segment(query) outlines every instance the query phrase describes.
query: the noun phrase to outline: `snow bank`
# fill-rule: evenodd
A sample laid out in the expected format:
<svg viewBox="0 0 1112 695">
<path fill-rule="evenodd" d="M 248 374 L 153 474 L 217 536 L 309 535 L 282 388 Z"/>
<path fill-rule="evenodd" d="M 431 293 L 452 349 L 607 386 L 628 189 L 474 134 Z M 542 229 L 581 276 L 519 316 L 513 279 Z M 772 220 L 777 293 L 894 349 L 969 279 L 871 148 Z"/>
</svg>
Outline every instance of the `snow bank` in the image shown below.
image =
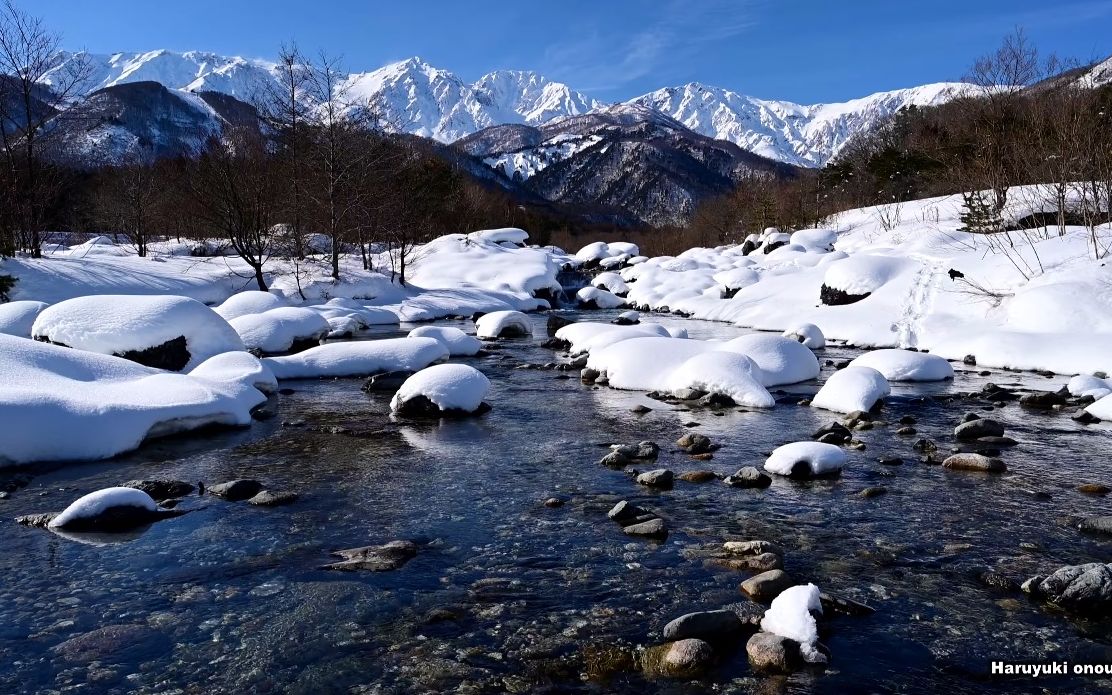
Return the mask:
<svg viewBox="0 0 1112 695">
<path fill-rule="evenodd" d="M 805 477 L 828 475 L 840 472 L 846 461 L 846 454 L 840 447 L 818 442 L 805 441 L 786 444 L 775 449 L 765 462 L 764 469 L 768 472 L 784 476 Z"/>
<path fill-rule="evenodd" d="M 577 292 L 576 297 L 578 304 L 582 307 L 602 309 L 613 309 L 624 305 L 626 301 L 608 291 L 600 289 L 596 287 L 584 287 Z"/>
<path fill-rule="evenodd" d="M 501 337 L 532 337 L 532 324 L 527 315 L 517 311 L 496 311 L 482 315 L 476 323 L 476 334 L 478 338 L 491 339 Z"/>
<path fill-rule="evenodd" d="M 451 327 L 421 326 L 411 331 L 407 337 L 414 338 L 422 337 L 436 339 L 449 351 L 450 356 L 472 356 L 478 353 L 482 347 L 481 341 L 457 328 Z"/>
<path fill-rule="evenodd" d="M 110 356 L 0 335 L 0 457 L 0 461 L 19 464 L 40 461 L 83 460 L 106 458 L 136 448 L 144 439 L 212 424 L 246 425 L 251 422 L 250 410 L 266 400 L 260 391 L 215 369 L 201 375 L 169 373 Z"/>
<path fill-rule="evenodd" d="M 556 332 L 555 337 L 570 344 L 570 354 L 575 355 L 585 354 L 621 341 L 633 338 L 658 336 L 659 337 L 670 337 L 669 333 L 662 325 L 651 323 L 640 323 L 635 325 L 621 326 L 598 322 L 577 322 L 561 328 Z"/>
<path fill-rule="evenodd" d="M 756 408 L 774 408 L 775 400 L 761 383 L 761 370 L 751 358 L 739 353 L 716 351 L 707 351 L 689 358 L 668 374 L 666 390 L 676 393 L 683 389 L 696 389 L 710 393 L 728 396 L 738 405 Z"/>
<path fill-rule="evenodd" d="M 69 505 L 66 509 L 51 520 L 48 525 L 51 528 L 64 528 L 82 520 L 96 519 L 110 509 L 122 507 L 133 507 L 150 512 L 160 511 L 158 505 L 147 493 L 137 489 L 126 487 L 111 487 L 86 494 Z"/>
<path fill-rule="evenodd" d="M 193 299 L 167 295 L 130 296 L 118 295 L 97 295 L 70 299 L 48 307 L 40 313 L 32 328 L 32 337 L 86 351 L 111 355 L 123 355 L 162 346 L 170 341 L 184 337 L 188 361 L 176 369 L 189 369 L 216 354 L 244 349 L 243 342 L 232 327 L 210 308 Z"/>
<path fill-rule="evenodd" d="M 499 228 L 497 229 L 481 230 L 467 234 L 468 240 L 475 241 L 488 242 L 501 245 L 506 245 L 512 247 L 520 247 L 526 244 L 529 237 L 528 233 L 524 230 L 517 228 Z"/>
<path fill-rule="evenodd" d="M 879 371 L 888 381 L 938 381 L 953 378 L 954 374 L 953 368 L 948 361 L 936 355 L 898 349 L 881 349 L 868 352 L 856 358 L 850 363 L 850 367 L 867 367 Z"/>
<path fill-rule="evenodd" d="M 238 382 L 255 388 L 266 395 L 277 392 L 277 381 L 271 370 L 252 354 L 247 352 L 228 352 L 213 356 L 190 371 L 190 376 L 225 382 Z"/>
<path fill-rule="evenodd" d="M 484 374 L 471 366 L 459 364 L 440 364 L 420 370 L 404 382 L 391 400 L 391 409 L 395 412 L 401 411 L 407 403 L 418 397 L 422 397 L 433 403 L 443 411 L 457 411 L 472 413 L 479 409 L 490 388 L 490 382 Z"/>
<path fill-rule="evenodd" d="M 0 304 L 0 333 L 19 337 L 30 338 L 34 322 L 42 311 L 49 306 L 46 302 L 25 300 Z"/>
<path fill-rule="evenodd" d="M 851 365 L 832 374 L 811 401 L 811 406 L 841 413 L 849 413 L 857 411 L 870 411 L 877 401 L 890 395 L 890 384 L 880 372 L 870 367 L 856 366 Z"/>
<path fill-rule="evenodd" d="M 1103 379 L 1095 376 L 1082 374 L 1074 376 L 1068 383 L 1067 387 L 1070 394 L 1076 397 L 1085 396 L 1090 396 L 1099 400 L 1112 393 L 1112 379 Z"/>
<path fill-rule="evenodd" d="M 833 251 L 838 238 L 838 234 L 836 230 L 822 229 L 804 229 L 792 233 L 790 237 L 790 244 L 800 246 L 809 251 L 813 251 L 825 253 Z"/>
<path fill-rule="evenodd" d="M 329 322 L 319 313 L 308 308 L 294 307 L 280 307 L 257 314 L 247 314 L 231 319 L 229 323 L 239 335 L 246 349 L 272 354 L 286 352 L 297 343 L 318 342 L 329 334 L 332 328 Z"/>
<path fill-rule="evenodd" d="M 761 621 L 762 630 L 793 640 L 801 645 L 801 652 L 804 660 L 810 663 L 824 663 L 828 659 L 817 650 L 818 637 L 817 624 L 812 613 L 822 614 L 822 609 L 819 589 L 813 584 L 792 586 L 779 594 L 772 602 Z"/>
<path fill-rule="evenodd" d="M 287 302 L 282 298 L 272 293 L 255 290 L 239 292 L 233 295 L 213 310 L 227 320 L 233 319 L 250 314 L 258 314 L 281 307 L 287 306 Z"/>
<path fill-rule="evenodd" d="M 738 337 L 725 343 L 730 351 L 740 352 L 750 357 L 759 366 L 762 376 L 762 382 L 766 387 L 797 383 L 818 377 L 820 369 L 818 361 L 812 351 L 794 339 L 760 333 L 755 333 Z"/>
<path fill-rule="evenodd" d="M 412 338 L 408 337 L 370 341 L 358 341 L 324 344 L 293 355 L 263 358 L 263 362 L 279 380 L 288 379 L 363 376 L 392 371 L 416 371 L 449 356 L 449 350 L 440 342 L 432 338 Z"/>
<path fill-rule="evenodd" d="M 823 284 L 833 289 L 840 290 L 851 295 L 862 295 L 874 293 L 890 281 L 908 262 L 902 259 L 884 256 L 861 254 L 829 264 L 824 275 Z"/>
<path fill-rule="evenodd" d="M 802 323 L 788 329 L 783 333 L 783 337 L 791 339 L 801 343 L 806 347 L 813 350 L 820 349 L 825 347 L 825 337 L 820 329 L 813 324 L 807 323 Z"/>
</svg>

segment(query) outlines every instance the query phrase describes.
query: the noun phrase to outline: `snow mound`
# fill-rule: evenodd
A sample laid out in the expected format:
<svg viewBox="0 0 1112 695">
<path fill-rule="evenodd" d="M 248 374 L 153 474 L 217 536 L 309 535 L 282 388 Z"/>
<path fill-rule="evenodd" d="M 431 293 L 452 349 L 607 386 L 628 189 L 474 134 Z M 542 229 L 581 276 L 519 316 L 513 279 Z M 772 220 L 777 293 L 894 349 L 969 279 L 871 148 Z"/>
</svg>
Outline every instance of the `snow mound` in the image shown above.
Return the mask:
<svg viewBox="0 0 1112 695">
<path fill-rule="evenodd" d="M 639 255 L 639 249 L 635 244 L 624 242 L 595 242 L 583 247 L 575 254 L 575 258 L 585 263 L 597 262 L 609 258 L 624 256 L 628 258 Z"/>
<path fill-rule="evenodd" d="M 532 337 L 532 323 L 526 315 L 517 311 L 496 311 L 482 315 L 475 324 L 477 337 L 481 339 L 491 339 L 501 337 Z"/>
<path fill-rule="evenodd" d="M 288 305 L 284 299 L 273 293 L 254 290 L 235 293 L 213 310 L 228 321 L 249 314 L 257 314 Z"/>
<path fill-rule="evenodd" d="M 790 243 L 793 245 L 798 245 L 811 252 L 827 253 L 834 250 L 834 246 L 838 239 L 838 234 L 835 230 L 821 229 L 804 229 L 792 233 L 790 237 Z"/>
<path fill-rule="evenodd" d="M 38 316 L 49 304 L 38 301 L 25 300 L 0 304 L 0 333 L 25 338 L 31 338 L 33 324 Z"/>
<path fill-rule="evenodd" d="M 469 240 L 488 242 L 501 245 L 506 245 L 510 247 L 520 247 L 525 245 L 530 235 L 526 231 L 519 228 L 497 228 L 499 229 L 480 230 L 467 235 Z"/>
<path fill-rule="evenodd" d="M 1103 379 L 1095 376 L 1082 374 L 1074 376 L 1068 383 L 1067 388 L 1070 394 L 1075 397 L 1090 396 L 1099 400 L 1112 393 L 1112 379 Z"/>
<path fill-rule="evenodd" d="M 1112 393 L 1103 397 L 1086 407 L 1085 411 L 1094 416 L 1102 420 L 1112 420 Z"/>
<path fill-rule="evenodd" d="M 624 294 L 629 291 L 629 287 L 625 280 L 616 272 L 603 272 L 594 277 L 591 281 L 591 285 L 598 288 L 606 290 L 611 293 L 616 294 Z"/>
<path fill-rule="evenodd" d="M 110 509 L 122 507 L 133 507 L 150 512 L 158 512 L 159 508 L 155 501 L 144 491 L 128 487 L 111 487 L 86 494 L 72 503 L 63 511 L 51 520 L 48 525 L 51 528 L 64 528 L 82 520 L 96 519 Z"/>
<path fill-rule="evenodd" d="M 794 477 L 810 477 L 837 474 L 844 466 L 847 458 L 845 452 L 837 446 L 816 442 L 806 441 L 786 444 L 775 449 L 764 464 L 764 470 L 775 474 Z"/>
<path fill-rule="evenodd" d="M 811 406 L 841 413 L 849 413 L 857 411 L 868 411 L 881 399 L 890 394 L 890 386 L 884 375 L 872 367 L 856 366 L 851 365 L 832 374 L 811 401 Z"/>
<path fill-rule="evenodd" d="M 647 323 L 625 326 L 616 326 L 612 324 L 597 322 L 577 322 L 561 328 L 556 332 L 555 337 L 570 344 L 570 354 L 575 355 L 585 354 L 627 339 L 655 336 L 669 337 L 668 331 L 659 324 Z"/>
<path fill-rule="evenodd" d="M 833 289 L 842 291 L 850 295 L 860 295 L 871 294 L 882 287 L 905 267 L 908 262 L 904 259 L 875 255 L 859 254 L 829 264 L 824 276 L 823 284 Z"/>
<path fill-rule="evenodd" d="M 824 663 L 828 659 L 817 650 L 818 637 L 817 624 L 812 613 L 822 614 L 822 609 L 819 589 L 813 584 L 792 586 L 779 594 L 772 602 L 761 621 L 762 630 L 793 640 L 801 645 L 801 652 L 804 660 L 810 663 Z"/>
<path fill-rule="evenodd" d="M 471 366 L 459 364 L 440 364 L 420 370 L 404 382 L 391 400 L 391 409 L 395 412 L 403 411 L 406 404 L 416 398 L 423 397 L 435 405 L 442 411 L 455 411 L 472 413 L 479 409 L 490 388 L 490 382 L 484 374 Z"/>
<path fill-rule="evenodd" d="M 171 341 L 184 337 L 184 353 L 174 356 L 172 360 L 158 365 L 177 370 L 192 368 L 212 356 L 223 352 L 244 350 L 244 345 L 237 333 L 222 317 L 197 300 L 173 295 L 97 295 L 69 299 L 46 308 L 39 315 L 31 329 L 34 338 L 86 351 L 146 361 L 149 357 L 134 354 L 156 348 L 164 348 Z"/>
<path fill-rule="evenodd" d="M 169 373 L 110 356 L 0 335 L 0 457 L 0 461 L 19 464 L 40 461 L 86 460 L 106 458 L 137 448 L 144 439 L 209 425 L 246 425 L 251 423 L 250 410 L 266 400 L 264 395 L 239 379 L 226 379 L 226 374 L 214 369 L 203 375 Z"/>
<path fill-rule="evenodd" d="M 727 290 L 736 291 L 755 284 L 761 280 L 760 276 L 754 269 L 747 267 L 739 267 L 720 272 L 713 275 L 712 279 Z"/>
<path fill-rule="evenodd" d="M 801 323 L 787 330 L 783 333 L 783 337 L 798 341 L 806 347 L 813 350 L 820 349 L 825 347 L 825 337 L 820 329 L 813 324 L 807 323 Z"/>
<path fill-rule="evenodd" d="M 448 350 L 451 356 L 472 356 L 478 353 L 482 347 L 481 341 L 457 328 L 450 327 L 422 326 L 412 330 L 408 335 L 409 338 L 427 337 L 437 340 Z"/>
<path fill-rule="evenodd" d="M 710 393 L 728 396 L 738 405 L 756 408 L 774 408 L 775 400 L 761 383 L 759 368 L 754 361 L 745 355 L 731 352 L 709 351 L 690 357 L 670 373 L 667 380 L 668 390 L 674 393 L 684 389 L 696 389 Z"/>
<path fill-rule="evenodd" d="M 505 230 L 498 230 L 489 239 L 478 233 L 470 235 L 451 234 L 440 237 L 418 248 L 415 254 L 417 262 L 408 278 L 413 286 L 424 289 L 446 289 L 475 288 L 486 291 L 511 294 L 520 302 L 530 301 L 534 294 L 540 292 L 560 293 L 562 287 L 556 278 L 560 263 L 544 249 L 520 248 L 508 241 L 514 234 Z M 391 267 L 388 251 L 380 262 L 383 267 Z"/>
<path fill-rule="evenodd" d="M 263 362 L 279 380 L 307 378 L 363 376 L 392 371 L 416 371 L 449 356 L 448 349 L 438 340 L 431 338 L 410 338 L 406 337 L 371 341 L 359 341 L 324 344 L 293 355 L 263 358 Z"/>
<path fill-rule="evenodd" d="M 280 307 L 257 314 L 248 314 L 231 319 L 229 323 L 239 335 L 246 349 L 259 351 L 270 354 L 286 352 L 299 343 L 318 342 L 332 331 L 332 326 L 321 314 L 308 308 L 296 307 Z"/>
<path fill-rule="evenodd" d="M 953 378 L 954 372 L 949 362 L 940 356 L 901 349 L 881 349 L 868 352 L 856 358 L 850 363 L 850 367 L 868 367 L 880 372 L 888 381 L 938 381 Z"/>
<path fill-rule="evenodd" d="M 625 301 L 611 292 L 594 287 L 584 287 L 577 292 L 576 297 L 578 304 L 583 307 L 602 309 L 613 309 L 624 305 Z"/>
<path fill-rule="evenodd" d="M 239 382 L 255 388 L 265 394 L 274 394 L 277 390 L 277 381 L 271 370 L 252 354 L 247 352 L 228 352 L 213 356 L 190 371 L 190 376 L 225 382 Z"/>
<path fill-rule="evenodd" d="M 818 377 L 820 369 L 817 358 L 809 349 L 797 341 L 781 336 L 754 333 L 738 337 L 726 343 L 730 351 L 739 352 L 747 355 L 757 364 L 762 375 L 762 382 L 766 387 L 803 382 Z"/>
</svg>

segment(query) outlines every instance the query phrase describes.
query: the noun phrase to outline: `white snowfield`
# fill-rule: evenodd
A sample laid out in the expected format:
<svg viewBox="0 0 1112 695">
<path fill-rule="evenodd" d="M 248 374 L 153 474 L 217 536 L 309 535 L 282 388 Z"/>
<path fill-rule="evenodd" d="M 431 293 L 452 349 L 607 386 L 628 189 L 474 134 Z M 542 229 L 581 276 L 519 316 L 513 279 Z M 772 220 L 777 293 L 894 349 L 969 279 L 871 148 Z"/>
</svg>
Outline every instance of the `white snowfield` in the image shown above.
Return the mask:
<svg viewBox="0 0 1112 695">
<path fill-rule="evenodd" d="M 133 507 L 156 513 L 160 507 L 147 493 L 137 489 L 126 487 L 111 487 L 89 493 L 77 499 L 48 523 L 49 528 L 64 528 L 80 520 L 96 518 L 113 508 L 126 507 Z"/>
<path fill-rule="evenodd" d="M 242 426 L 251 423 L 251 410 L 267 398 L 237 371 L 201 365 L 199 374 L 179 374 L 145 367 L 124 359 L 0 334 L 0 460 L 0 466 L 45 461 L 86 460 L 110 457 L 137 448 L 144 439 L 213 424 Z"/>
<path fill-rule="evenodd" d="M 111 355 L 157 347 L 177 338 L 184 337 L 189 355 L 187 370 L 216 354 L 244 349 L 243 343 L 233 328 L 216 312 L 197 301 L 186 297 L 166 295 L 134 296 L 110 295 L 96 295 L 70 299 L 48 307 L 39 314 L 32 327 L 32 337 L 82 350 Z"/>
<path fill-rule="evenodd" d="M 396 412 L 407 402 L 417 397 L 424 397 L 443 410 L 454 410 L 468 412 L 474 412 L 480 407 L 490 388 L 490 382 L 483 373 L 471 366 L 459 364 L 441 364 L 425 368 L 417 372 L 403 383 L 391 400 L 391 409 Z"/>
<path fill-rule="evenodd" d="M 837 473 L 845 466 L 847 455 L 839 446 L 817 442 L 805 441 L 786 444 L 774 450 L 765 462 L 764 469 L 771 473 L 786 476 L 792 475 L 798 463 L 803 464 L 808 468 L 809 476 L 819 476 Z"/>
<path fill-rule="evenodd" d="M 482 315 L 475 324 L 478 338 L 492 339 L 500 337 L 530 337 L 532 333 L 532 323 L 528 316 L 518 311 L 496 311 Z"/>
<path fill-rule="evenodd" d="M 811 401 L 811 406 L 840 413 L 851 413 L 857 411 L 869 411 L 881 399 L 890 395 L 890 386 L 883 374 L 872 367 L 852 365 L 832 373 Z"/>
<path fill-rule="evenodd" d="M 0 333 L 14 336 L 30 338 L 33 325 L 39 314 L 44 309 L 49 305 L 44 302 L 26 300 L 22 301 L 16 301 L 0 304 Z"/>
<path fill-rule="evenodd" d="M 435 339 L 447 348 L 451 356 L 474 356 L 482 349 L 482 343 L 478 339 L 465 333 L 461 330 L 454 327 L 421 326 L 410 331 L 407 337 L 412 338 L 422 337 Z"/>
<path fill-rule="evenodd" d="M 297 342 L 310 341 L 316 342 L 327 336 L 332 330 L 331 324 L 319 313 L 308 308 L 296 307 L 279 307 L 256 314 L 247 314 L 232 319 L 228 322 L 240 336 L 246 349 L 259 351 L 272 354 L 286 352 Z"/>
<path fill-rule="evenodd" d="M 850 363 L 850 367 L 869 367 L 879 372 L 889 381 L 938 381 L 953 378 L 954 370 L 948 361 L 936 355 L 898 349 L 882 349 L 868 352 L 856 358 Z"/>
<path fill-rule="evenodd" d="M 425 337 L 409 337 L 378 340 L 328 343 L 292 355 L 265 358 L 261 361 L 279 380 L 311 378 L 365 376 L 392 371 L 416 371 L 424 368 L 435 362 L 449 357 L 449 350 L 438 340 Z"/>
<path fill-rule="evenodd" d="M 823 614 L 819 589 L 812 583 L 790 587 L 779 594 L 772 602 L 761 621 L 762 630 L 799 642 L 804 660 L 810 663 L 823 663 L 827 661 L 826 657 L 817 650 L 818 636 L 816 621 L 812 613 Z"/>
</svg>

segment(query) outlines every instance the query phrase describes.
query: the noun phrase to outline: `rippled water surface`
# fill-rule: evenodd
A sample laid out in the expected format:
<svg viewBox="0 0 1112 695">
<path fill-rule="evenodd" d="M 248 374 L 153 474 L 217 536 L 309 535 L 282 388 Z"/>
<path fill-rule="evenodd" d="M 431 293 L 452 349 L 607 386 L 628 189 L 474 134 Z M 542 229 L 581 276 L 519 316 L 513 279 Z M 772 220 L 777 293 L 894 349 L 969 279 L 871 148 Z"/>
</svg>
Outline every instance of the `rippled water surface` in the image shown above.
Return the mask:
<svg viewBox="0 0 1112 695">
<path fill-rule="evenodd" d="M 1108 691 L 1108 680 L 990 680 L 990 660 L 1112 662 L 1108 625 L 1046 610 L 1017 592 L 990 588 L 978 576 L 990 569 L 1017 581 L 1068 564 L 1111 560 L 1108 542 L 1076 532 L 1078 518 L 1111 512 L 1108 501 L 1076 492 L 1079 482 L 1107 482 L 1112 432 L 1106 425 L 1082 427 L 1062 414 L 1032 414 L 1013 404 L 993 413 L 1022 444 L 1003 453 L 1011 472 L 1001 476 L 952 472 L 922 462 L 892 423 L 857 434 L 866 444 L 836 481 L 777 481 L 766 490 L 741 490 L 712 481 L 655 493 L 635 484 L 628 473 L 598 465 L 609 443 L 654 439 L 664 447 L 657 467 L 730 473 L 744 465 L 760 465 L 771 448 L 809 435 L 833 416 L 795 403 L 816 391 L 816 383 L 786 387 L 774 412 L 691 410 L 650 400 L 642 394 L 583 386 L 573 373 L 517 367 L 557 360 L 556 352 L 540 347 L 545 317 L 536 316 L 536 341 L 503 341 L 487 356 L 465 359 L 491 377 L 493 411 L 479 419 L 428 424 L 391 421 L 386 396 L 364 394 L 359 379 L 287 382 L 294 392 L 271 399 L 278 416 L 235 432 L 213 432 L 157 441 L 114 461 L 23 471 L 29 482 L 0 503 L 0 692 L 341 692 L 368 693 L 459 692 L 861 692 Z M 708 563 L 708 553 L 729 539 L 766 539 L 786 548 L 785 568 L 794 578 L 875 607 L 873 616 L 831 620 L 822 639 L 833 655 L 827 671 L 768 679 L 750 673 L 742 644 L 723 651 L 720 664 L 701 681 L 648 680 L 620 654 L 660 642 L 660 628 L 677 615 L 746 601 L 736 586 L 749 575 Z M 246 477 L 301 494 L 291 507 L 257 508 L 204 496 L 185 500 L 192 512 L 154 525 L 124 542 L 95 546 L 13 523 L 16 515 L 58 510 L 87 491 L 143 477 L 213 482 Z M 1027 374 L 962 372 L 953 383 L 895 386 L 881 417 L 887 424 L 912 414 L 919 432 L 948 450 L 958 418 L 984 406 L 932 396 L 979 390 L 985 381 L 1028 388 L 1058 388 L 1063 380 Z M 418 557 L 392 573 L 343 573 L 320 570 L 334 550 L 399 539 L 420 541 Z M 605 513 L 622 498 L 653 509 L 667 520 L 672 533 L 664 543 L 631 539 Z M 723 446 L 709 462 L 693 461 L 671 444 L 686 431 L 702 432 Z M 699 338 L 736 336 L 740 328 L 664 317 Z M 105 626 L 123 626 L 74 646 L 70 639 Z M 832 346 L 819 360 L 851 358 L 855 351 Z M 890 493 L 865 500 L 857 492 L 879 484 Z M 541 501 L 556 495 L 567 502 L 549 509 Z M 654 409 L 643 416 L 629 412 L 639 402 Z M 903 465 L 880 465 L 878 458 L 896 456 Z"/>
</svg>

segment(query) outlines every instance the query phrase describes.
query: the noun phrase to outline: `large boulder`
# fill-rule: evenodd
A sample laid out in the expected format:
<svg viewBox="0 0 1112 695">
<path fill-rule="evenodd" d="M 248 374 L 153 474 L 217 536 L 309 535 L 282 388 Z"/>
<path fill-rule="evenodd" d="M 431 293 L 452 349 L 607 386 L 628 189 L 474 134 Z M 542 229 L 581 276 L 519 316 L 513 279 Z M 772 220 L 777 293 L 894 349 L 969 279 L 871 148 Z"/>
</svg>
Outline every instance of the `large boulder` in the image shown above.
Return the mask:
<svg viewBox="0 0 1112 695">
<path fill-rule="evenodd" d="M 1082 565 L 1064 566 L 1045 578 L 1036 576 L 1024 582 L 1022 589 L 1031 595 L 1068 610 L 1090 614 L 1098 614 L 1103 615 L 1112 613 L 1112 564 L 1094 563 L 1087 563 Z"/>
</svg>

